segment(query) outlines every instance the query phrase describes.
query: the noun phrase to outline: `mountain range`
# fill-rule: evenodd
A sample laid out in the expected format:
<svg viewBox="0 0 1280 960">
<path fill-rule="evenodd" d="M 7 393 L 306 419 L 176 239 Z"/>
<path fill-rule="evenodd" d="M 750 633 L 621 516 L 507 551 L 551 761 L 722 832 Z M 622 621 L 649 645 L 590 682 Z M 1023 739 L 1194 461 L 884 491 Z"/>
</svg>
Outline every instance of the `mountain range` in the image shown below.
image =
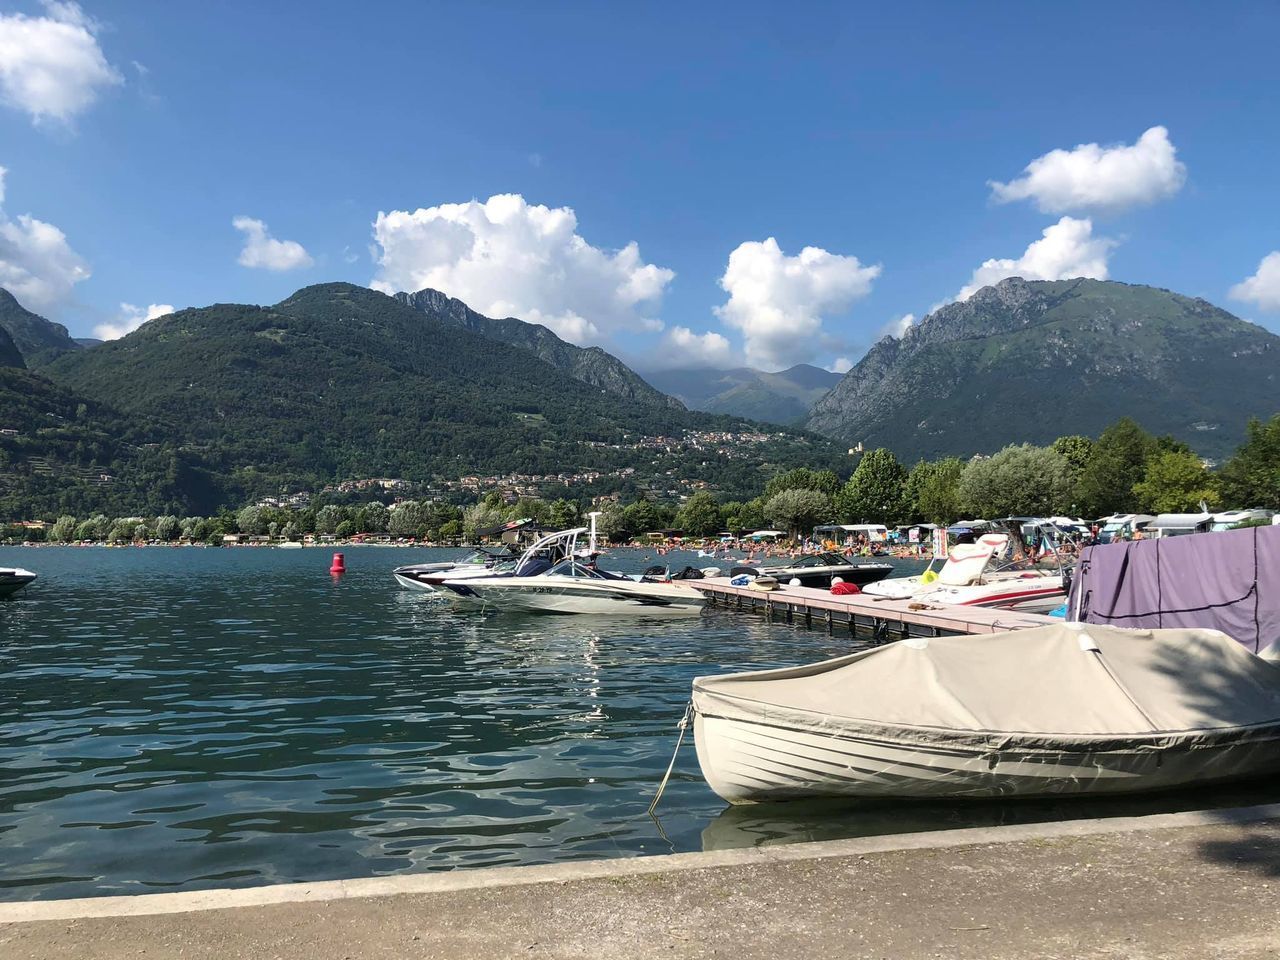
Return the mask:
<svg viewBox="0 0 1280 960">
<path fill-rule="evenodd" d="M 394 298 L 441 323 L 452 324 L 481 335 L 526 350 L 577 380 L 614 395 L 645 404 L 674 407 L 683 407 L 678 400 L 657 390 L 619 360 L 599 347 L 579 347 L 565 341 L 545 326 L 511 318 L 495 319 L 484 316 L 470 309 L 464 302 L 432 289 L 425 289 L 414 293 L 397 292 Z"/>
<path fill-rule="evenodd" d="M 270 494 L 365 477 L 395 477 L 461 497 L 459 479 L 469 474 L 556 476 L 547 493 L 621 492 L 625 497 L 709 485 L 726 497 L 751 497 L 777 469 L 800 465 L 848 472 L 847 446 L 889 446 L 903 459 L 991 452 L 1010 442 L 1047 442 L 1066 433 L 1094 435 L 1123 414 L 1186 441 L 1205 457 L 1223 458 L 1240 442 L 1247 418 L 1280 411 L 1280 338 L 1207 302 L 1150 287 L 1089 280 L 1042 282 L 1014 278 L 933 312 L 899 339 L 882 339 L 844 378 L 804 364 L 772 375 L 748 369 L 667 371 L 644 378 L 602 349 L 575 347 L 539 325 L 486 317 L 433 290 L 391 296 L 347 283 L 308 286 L 274 306 L 217 304 L 161 316 L 117 341 L 83 345 L 0 290 L 0 516 L 108 509 L 118 513 L 206 512 Z M 792 420 L 812 404 L 805 430 L 761 427 L 718 410 L 746 411 L 759 420 Z"/>
<path fill-rule="evenodd" d="M 813 405 L 842 379 L 841 375 L 807 364 L 799 364 L 782 371 L 771 373 L 747 367 L 730 369 L 702 368 L 673 369 L 654 371 L 645 374 L 646 379 L 660 390 L 677 398 L 691 409 L 729 414 L 768 423 L 794 424 L 804 420 Z"/>
<path fill-rule="evenodd" d="M 1249 416 L 1269 417 L 1280 410 L 1280 337 L 1202 300 L 1147 286 L 1095 280 L 1031 281 L 1015 278 L 981 289 L 967 300 L 941 307 L 898 338 L 886 337 L 872 347 L 832 391 L 816 403 L 804 425 L 846 443 L 891 447 L 903 460 L 992 452 L 1011 442 L 1045 443 L 1066 434 L 1096 435 L 1109 423 L 1126 414 L 1154 433 L 1170 433 L 1207 458 L 1224 458 L 1242 441 Z"/>
<path fill-rule="evenodd" d="M 690 411 L 659 393 L 605 351 L 573 348 L 542 328 L 530 328 L 538 353 L 500 338 L 525 332 L 502 322 L 464 324 L 415 304 L 355 285 L 337 283 L 306 287 L 275 306 L 224 304 L 180 311 L 151 321 L 124 337 L 97 346 L 50 349 L 61 328 L 40 331 L 27 314 L 18 318 L 28 342 L 39 345 L 41 361 L 27 386 L 56 391 L 67 401 L 49 415 L 66 419 L 65 406 L 85 407 L 80 416 L 125 419 L 147 442 L 108 450 L 80 445 L 77 462 L 91 475 L 125 476 L 133 447 L 169 458 L 174 476 L 199 474 L 200 509 L 361 477 L 388 477 L 455 490 L 462 476 L 519 474 L 549 477 L 562 491 L 669 489 L 706 480 L 731 497 L 749 495 L 779 466 L 838 462 L 837 447 L 825 439 L 793 430 L 763 433 L 740 419 Z M 30 421 L 0 440 L 12 499 L 31 487 L 23 484 L 52 461 Z M 78 493 L 85 501 L 117 491 L 97 485 Z M 756 439 L 738 444 L 714 437 L 749 435 Z"/>
</svg>

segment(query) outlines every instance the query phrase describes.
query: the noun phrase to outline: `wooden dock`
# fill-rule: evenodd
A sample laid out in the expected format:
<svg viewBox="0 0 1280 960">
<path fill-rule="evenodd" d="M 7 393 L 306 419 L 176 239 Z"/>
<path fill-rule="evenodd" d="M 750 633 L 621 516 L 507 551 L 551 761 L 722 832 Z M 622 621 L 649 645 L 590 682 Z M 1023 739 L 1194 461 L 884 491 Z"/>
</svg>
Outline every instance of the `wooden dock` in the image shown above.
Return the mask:
<svg viewBox="0 0 1280 960">
<path fill-rule="evenodd" d="M 1045 615 L 958 605 L 926 604 L 918 601 L 876 598 L 862 594 L 839 597 L 819 588 L 784 586 L 774 591 L 762 591 L 731 585 L 728 578 L 720 577 L 685 582 L 705 595 L 709 606 L 759 613 L 768 618 L 823 628 L 832 633 L 838 627 L 856 637 L 877 643 L 916 637 L 989 634 L 1061 622 Z"/>
</svg>

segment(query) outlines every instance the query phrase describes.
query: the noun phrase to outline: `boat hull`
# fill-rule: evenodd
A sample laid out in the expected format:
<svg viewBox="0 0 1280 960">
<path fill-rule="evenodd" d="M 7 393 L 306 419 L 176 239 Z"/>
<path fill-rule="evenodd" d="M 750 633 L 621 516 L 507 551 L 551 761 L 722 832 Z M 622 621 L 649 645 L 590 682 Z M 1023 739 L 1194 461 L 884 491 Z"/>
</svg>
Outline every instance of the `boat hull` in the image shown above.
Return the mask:
<svg viewBox="0 0 1280 960">
<path fill-rule="evenodd" d="M 13 569 L 0 572 L 0 599 L 11 597 L 26 586 L 36 578 L 36 574 L 22 569 Z"/>
<path fill-rule="evenodd" d="M 551 577 L 532 578 L 495 578 L 489 581 L 446 581 L 442 586 L 473 605 L 480 604 L 489 609 L 538 613 L 672 617 L 699 615 L 705 602 L 702 595 L 690 588 L 671 584 L 638 583 L 623 581 L 575 581 L 557 582 Z"/>
<path fill-rule="evenodd" d="M 1064 602 L 1066 595 L 1061 579 L 1055 575 L 1031 578 L 1012 578 L 959 587 L 939 587 L 935 584 L 925 584 L 917 577 L 881 581 L 865 592 L 870 596 L 892 599 L 912 599 L 920 602 L 1000 609 L 1031 613 L 1046 613 Z"/>
<path fill-rule="evenodd" d="M 825 589 L 831 589 L 834 577 L 860 587 L 883 580 L 891 574 L 894 568 L 889 564 L 861 564 L 843 568 L 802 568 L 793 570 L 760 568 L 762 575 L 775 577 L 781 584 L 788 584 L 794 579 L 798 579 L 801 586 Z"/>
<path fill-rule="evenodd" d="M 1077 750 L 1012 748 L 1005 750 L 941 743 L 900 743 L 855 733 L 832 735 L 696 712 L 694 728 L 698 760 L 708 784 L 717 795 L 732 804 L 820 797 L 921 798 L 1006 798 L 1141 793 L 1248 778 L 1280 771 L 1280 734 L 1209 745 L 1181 744 L 1162 749 L 1140 740 L 1093 749 L 1084 744 Z"/>
</svg>

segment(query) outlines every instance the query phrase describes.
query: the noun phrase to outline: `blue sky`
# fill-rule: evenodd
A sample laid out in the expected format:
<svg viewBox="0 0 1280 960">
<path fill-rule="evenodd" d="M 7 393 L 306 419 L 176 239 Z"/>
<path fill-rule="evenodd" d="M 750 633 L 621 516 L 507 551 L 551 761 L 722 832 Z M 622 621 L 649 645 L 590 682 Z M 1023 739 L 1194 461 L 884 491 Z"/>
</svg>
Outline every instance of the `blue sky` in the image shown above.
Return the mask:
<svg viewBox="0 0 1280 960">
<path fill-rule="evenodd" d="M 1280 7 L 1273 4 L 894 5 L 270 3 L 88 2 L 76 7 L 0 0 L 0 167 L 6 168 L 0 217 L 0 277 L 38 292 L 33 306 L 85 337 L 105 323 L 121 331 L 156 308 L 232 301 L 274 303 L 304 284 L 340 279 L 394 289 L 428 280 L 479 308 L 539 319 L 580 342 L 599 342 L 640 366 L 750 361 L 763 366 L 855 360 L 880 334 L 1002 272 L 1084 270 L 1198 296 L 1280 331 L 1280 251 L 1280 70 L 1275 53 Z M 1052 162 L 1015 197 L 999 203 L 989 181 L 1015 184 L 1036 157 L 1098 143 Z M 1027 255 L 1028 246 L 1064 219 L 1061 256 Z M 1162 126 L 1149 155 L 1108 155 Z M 61 231 L 65 250 L 52 248 L 25 216 Z"/>
</svg>

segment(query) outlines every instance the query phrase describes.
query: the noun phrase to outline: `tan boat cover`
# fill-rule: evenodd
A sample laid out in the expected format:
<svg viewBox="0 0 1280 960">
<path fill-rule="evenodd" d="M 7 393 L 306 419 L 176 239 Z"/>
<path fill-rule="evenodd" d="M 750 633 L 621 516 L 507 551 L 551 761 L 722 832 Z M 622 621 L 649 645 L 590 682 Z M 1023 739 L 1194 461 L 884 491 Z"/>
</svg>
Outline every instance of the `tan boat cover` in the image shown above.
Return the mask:
<svg viewBox="0 0 1280 960">
<path fill-rule="evenodd" d="M 1280 737 L 1280 665 L 1257 657 L 1221 632 L 1202 629 L 1131 630 L 1094 624 L 1063 624 L 997 634 L 906 640 L 805 667 L 694 679 L 694 708 L 705 715 L 834 735 L 873 736 L 895 741 L 1073 750 L 1149 744 L 1155 748 Z"/>
</svg>

